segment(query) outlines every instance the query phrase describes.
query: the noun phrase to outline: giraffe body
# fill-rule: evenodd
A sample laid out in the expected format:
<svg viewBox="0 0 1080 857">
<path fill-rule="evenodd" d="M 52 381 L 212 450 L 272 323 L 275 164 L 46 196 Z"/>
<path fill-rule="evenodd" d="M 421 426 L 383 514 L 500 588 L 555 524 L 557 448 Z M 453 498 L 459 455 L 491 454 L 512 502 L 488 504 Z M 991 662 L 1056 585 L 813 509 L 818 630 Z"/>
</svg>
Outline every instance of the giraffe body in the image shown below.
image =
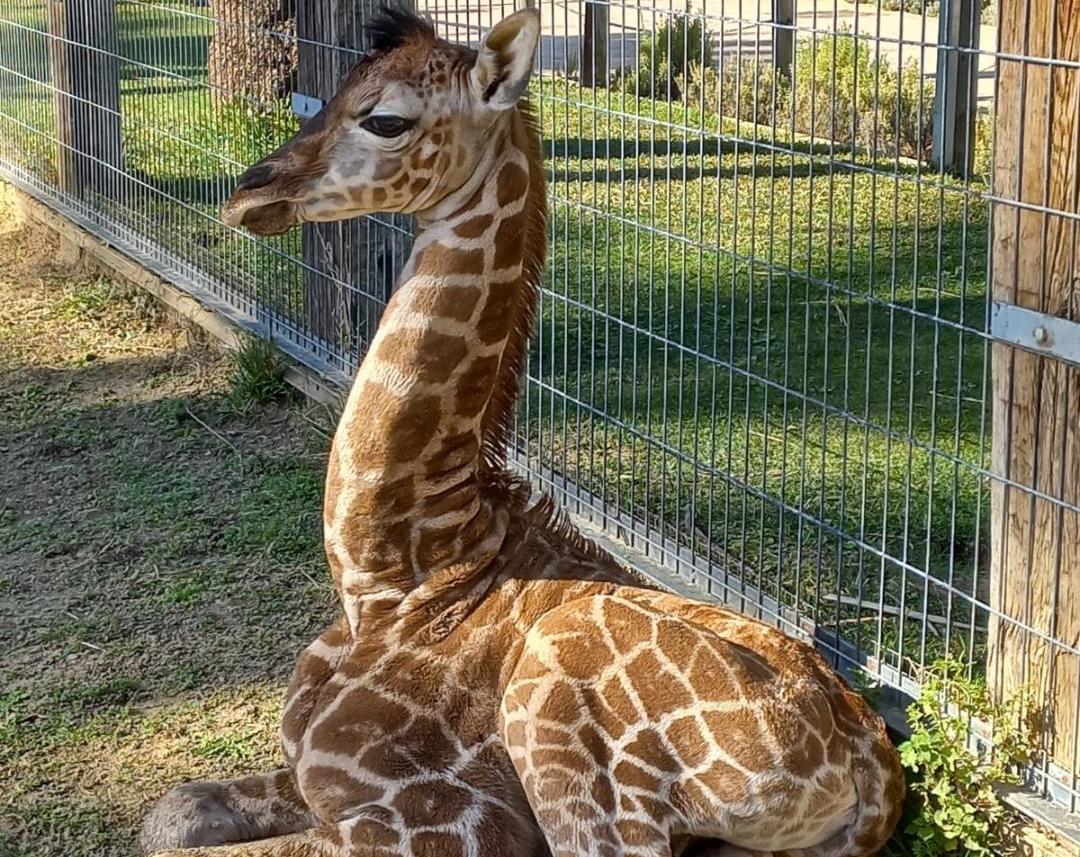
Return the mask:
<svg viewBox="0 0 1080 857">
<path fill-rule="evenodd" d="M 853 857 L 877 851 L 896 824 L 903 792 L 902 774 L 881 722 L 810 647 L 737 614 L 650 589 L 568 526 L 546 499 L 530 506 L 528 487 L 505 471 L 505 449 L 544 252 L 545 192 L 536 131 L 518 103 L 530 71 L 540 27 L 528 10 L 496 25 L 477 52 L 439 41 L 423 21 L 392 12 L 377 27 L 375 52 L 354 70 L 342 90 L 296 138 L 246 173 L 224 213 L 226 221 L 270 234 L 303 219 L 338 219 L 379 210 L 417 212 L 415 248 L 357 375 L 331 450 L 324 509 L 327 554 L 344 615 L 301 655 L 287 693 L 281 730 L 286 769 L 230 784 L 187 784 L 164 798 L 145 822 L 144 849 L 181 848 L 174 856 L 359 857 L 688 857 L 739 853 Z"/>
</svg>

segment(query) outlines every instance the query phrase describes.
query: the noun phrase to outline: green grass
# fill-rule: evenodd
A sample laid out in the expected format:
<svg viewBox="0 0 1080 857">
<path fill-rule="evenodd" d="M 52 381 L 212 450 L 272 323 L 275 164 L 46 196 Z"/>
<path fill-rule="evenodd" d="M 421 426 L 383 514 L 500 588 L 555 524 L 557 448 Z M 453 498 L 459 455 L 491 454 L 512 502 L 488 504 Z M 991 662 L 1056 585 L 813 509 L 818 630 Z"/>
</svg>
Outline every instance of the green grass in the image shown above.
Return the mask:
<svg viewBox="0 0 1080 857">
<path fill-rule="evenodd" d="M 986 554 L 989 450 L 984 389 L 988 206 L 980 179 L 967 186 L 900 159 L 880 159 L 774 129 L 720 118 L 688 106 L 603 90 L 595 93 L 563 79 L 544 77 L 533 83 L 552 195 L 549 266 L 521 424 L 531 452 L 668 536 L 707 554 L 713 562 L 892 661 L 944 652 L 944 629 L 839 606 L 829 592 L 918 613 L 950 614 L 952 646 L 972 643 L 981 652 L 982 634 L 964 631 L 972 612 L 919 574 L 975 594 Z M 283 103 L 267 109 L 213 101 L 205 85 L 205 55 L 213 27 L 204 9 L 180 2 L 159 10 L 127 2 L 118 6 L 125 167 L 135 178 L 128 189 L 137 204 L 96 201 L 115 217 L 233 289 L 237 302 L 252 299 L 301 323 L 306 315 L 300 231 L 260 242 L 219 226 L 215 214 L 235 175 L 287 137 L 297 125 Z M 51 103 L 40 87 L 25 83 L 11 94 L 0 85 L 0 155 L 48 179 L 53 163 Z M 287 553 L 311 548 L 282 521 L 240 515 L 228 536 L 237 546 L 276 545 Z M 0 24 L 0 49 L 20 38 L 28 69 L 42 71 L 42 39 Z M 8 15 L 40 28 L 40 4 L 18 0 Z"/>
</svg>

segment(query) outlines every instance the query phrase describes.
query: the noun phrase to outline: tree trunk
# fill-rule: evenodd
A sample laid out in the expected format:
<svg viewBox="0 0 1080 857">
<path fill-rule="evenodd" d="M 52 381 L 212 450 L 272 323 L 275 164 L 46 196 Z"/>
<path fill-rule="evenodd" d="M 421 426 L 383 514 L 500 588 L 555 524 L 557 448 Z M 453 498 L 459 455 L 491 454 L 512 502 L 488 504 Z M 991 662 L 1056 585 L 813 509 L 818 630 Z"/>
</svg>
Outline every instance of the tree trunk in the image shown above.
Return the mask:
<svg viewBox="0 0 1080 857">
<path fill-rule="evenodd" d="M 297 66 L 297 47 L 295 39 L 295 0 L 211 0 L 211 7 L 215 21 L 215 31 L 210 44 L 208 61 L 209 81 L 215 98 L 226 100 L 241 97 L 267 103 L 284 97 L 292 90 Z"/>
</svg>

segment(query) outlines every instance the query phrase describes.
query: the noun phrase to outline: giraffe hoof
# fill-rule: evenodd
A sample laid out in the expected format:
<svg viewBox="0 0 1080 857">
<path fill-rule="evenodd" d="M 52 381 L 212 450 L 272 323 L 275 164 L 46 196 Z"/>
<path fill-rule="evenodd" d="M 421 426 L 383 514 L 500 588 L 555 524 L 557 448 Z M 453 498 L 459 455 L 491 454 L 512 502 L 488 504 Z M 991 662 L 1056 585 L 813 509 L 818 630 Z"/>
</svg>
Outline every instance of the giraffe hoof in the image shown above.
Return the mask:
<svg viewBox="0 0 1080 857">
<path fill-rule="evenodd" d="M 245 818 L 233 811 L 226 799 L 222 784 L 215 782 L 190 782 L 172 789 L 153 806 L 145 819 L 139 838 L 139 849 L 144 856 L 177 849 L 216 845 L 246 840 L 254 837 L 256 833 Z"/>
</svg>

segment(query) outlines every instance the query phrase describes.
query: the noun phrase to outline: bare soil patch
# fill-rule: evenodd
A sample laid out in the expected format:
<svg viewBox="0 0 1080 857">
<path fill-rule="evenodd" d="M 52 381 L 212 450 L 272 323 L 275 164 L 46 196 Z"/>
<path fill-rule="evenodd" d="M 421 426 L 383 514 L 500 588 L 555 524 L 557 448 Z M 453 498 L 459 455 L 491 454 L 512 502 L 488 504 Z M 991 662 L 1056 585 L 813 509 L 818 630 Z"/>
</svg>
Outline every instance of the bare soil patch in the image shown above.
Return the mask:
<svg viewBox="0 0 1080 857">
<path fill-rule="evenodd" d="M 162 316 L 153 302 L 101 276 L 58 268 L 56 238 L 21 221 L 12 190 L 0 184 L 0 652 L 0 856 L 133 855 L 136 828 L 148 803 L 173 784 L 192 777 L 237 775 L 277 764 L 276 728 L 281 694 L 297 652 L 333 617 L 333 598 L 321 548 L 320 507 L 327 438 L 325 414 L 293 400 L 239 410 L 229 399 L 231 359 Z"/>
</svg>

